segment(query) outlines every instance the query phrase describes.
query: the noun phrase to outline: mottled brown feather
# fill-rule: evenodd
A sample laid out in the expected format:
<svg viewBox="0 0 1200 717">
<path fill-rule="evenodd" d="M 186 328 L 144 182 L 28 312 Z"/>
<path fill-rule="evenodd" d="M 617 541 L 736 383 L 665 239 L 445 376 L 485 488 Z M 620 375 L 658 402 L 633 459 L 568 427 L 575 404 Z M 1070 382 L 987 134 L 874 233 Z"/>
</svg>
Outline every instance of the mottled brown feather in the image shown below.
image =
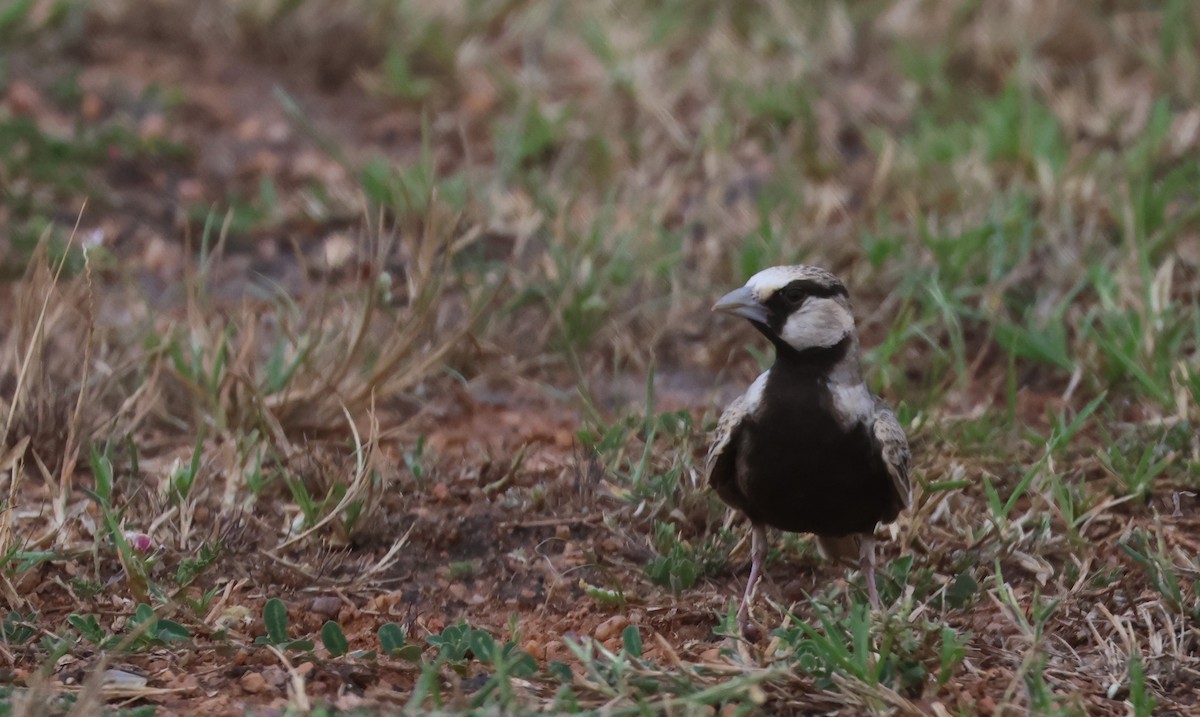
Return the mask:
<svg viewBox="0 0 1200 717">
<path fill-rule="evenodd" d="M 764 372 L 744 393 L 736 398 L 721 415 L 706 460 L 706 467 L 710 485 L 726 503 L 735 508 L 744 511 L 744 498 L 737 482 L 737 458 L 738 432 L 744 419 L 755 411 L 760 404 L 768 373 Z"/>
<path fill-rule="evenodd" d="M 909 473 L 911 454 L 905 433 L 894 413 L 883 400 L 875 397 L 876 412 L 872 430 L 875 442 L 892 480 L 892 486 L 903 510 L 911 504 L 911 487 Z"/>
</svg>

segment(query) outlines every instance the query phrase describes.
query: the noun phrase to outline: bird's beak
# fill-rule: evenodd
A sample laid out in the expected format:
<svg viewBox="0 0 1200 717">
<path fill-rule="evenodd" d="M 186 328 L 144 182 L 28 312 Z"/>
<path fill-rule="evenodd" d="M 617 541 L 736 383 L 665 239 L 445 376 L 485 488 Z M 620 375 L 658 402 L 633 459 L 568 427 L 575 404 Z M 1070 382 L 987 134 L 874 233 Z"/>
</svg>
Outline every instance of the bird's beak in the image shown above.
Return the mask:
<svg viewBox="0 0 1200 717">
<path fill-rule="evenodd" d="M 768 315 L 764 306 L 756 300 L 751 289 L 744 286 L 725 295 L 713 306 L 712 310 L 739 316 L 761 324 L 768 324 Z"/>
</svg>

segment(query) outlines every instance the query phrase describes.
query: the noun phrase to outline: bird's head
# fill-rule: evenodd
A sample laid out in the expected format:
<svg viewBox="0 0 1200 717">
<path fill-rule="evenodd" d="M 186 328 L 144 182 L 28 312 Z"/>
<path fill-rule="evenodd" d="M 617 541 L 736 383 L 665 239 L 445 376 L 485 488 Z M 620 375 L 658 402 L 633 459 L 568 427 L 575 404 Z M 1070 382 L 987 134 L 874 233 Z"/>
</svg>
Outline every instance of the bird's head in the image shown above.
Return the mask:
<svg viewBox="0 0 1200 717">
<path fill-rule="evenodd" d="M 747 319 L 780 349 L 787 348 L 802 353 L 811 349 L 833 348 L 854 335 L 854 320 L 846 288 L 836 276 L 821 268 L 804 265 L 770 267 L 752 276 L 744 286 L 728 293 L 713 306 L 713 310 L 740 316 Z"/>
</svg>

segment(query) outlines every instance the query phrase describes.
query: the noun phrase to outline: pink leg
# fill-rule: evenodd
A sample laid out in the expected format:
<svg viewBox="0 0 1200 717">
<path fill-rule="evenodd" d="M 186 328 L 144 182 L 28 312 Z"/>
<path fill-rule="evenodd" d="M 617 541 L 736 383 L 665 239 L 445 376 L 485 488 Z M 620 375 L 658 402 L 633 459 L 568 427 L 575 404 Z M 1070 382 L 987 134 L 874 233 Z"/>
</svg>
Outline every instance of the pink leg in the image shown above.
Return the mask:
<svg viewBox="0 0 1200 717">
<path fill-rule="evenodd" d="M 766 552 L 766 542 L 765 529 L 755 524 L 752 528 L 752 538 L 751 555 L 752 559 L 751 572 L 737 616 L 738 624 L 743 636 L 748 640 L 757 641 L 761 635 L 757 627 L 750 620 L 750 605 L 755 587 L 760 577 Z"/>
<path fill-rule="evenodd" d="M 880 601 L 876 585 L 875 564 L 875 555 L 874 538 L 870 536 L 863 536 L 860 545 L 859 565 L 867 585 L 869 599 L 873 609 L 880 610 Z"/>
</svg>

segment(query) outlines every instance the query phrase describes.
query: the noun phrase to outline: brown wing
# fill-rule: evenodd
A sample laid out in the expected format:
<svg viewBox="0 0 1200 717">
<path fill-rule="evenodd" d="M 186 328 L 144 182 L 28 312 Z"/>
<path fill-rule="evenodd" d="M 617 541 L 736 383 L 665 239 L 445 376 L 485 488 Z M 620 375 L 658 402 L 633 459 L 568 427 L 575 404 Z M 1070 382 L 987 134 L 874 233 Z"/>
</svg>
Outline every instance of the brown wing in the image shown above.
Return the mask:
<svg viewBox="0 0 1200 717">
<path fill-rule="evenodd" d="M 737 454 L 740 442 L 740 432 L 746 418 L 758 408 L 766 382 L 767 373 L 763 372 L 747 391 L 732 402 L 720 417 L 706 460 L 709 484 L 728 505 L 743 511 L 743 496 L 737 481 Z"/>
<path fill-rule="evenodd" d="M 891 478 L 892 486 L 901 508 L 907 507 L 911 502 L 911 488 L 909 474 L 911 454 L 905 433 L 894 413 L 882 400 L 876 398 L 876 411 L 872 429 L 874 441 Z"/>
</svg>

